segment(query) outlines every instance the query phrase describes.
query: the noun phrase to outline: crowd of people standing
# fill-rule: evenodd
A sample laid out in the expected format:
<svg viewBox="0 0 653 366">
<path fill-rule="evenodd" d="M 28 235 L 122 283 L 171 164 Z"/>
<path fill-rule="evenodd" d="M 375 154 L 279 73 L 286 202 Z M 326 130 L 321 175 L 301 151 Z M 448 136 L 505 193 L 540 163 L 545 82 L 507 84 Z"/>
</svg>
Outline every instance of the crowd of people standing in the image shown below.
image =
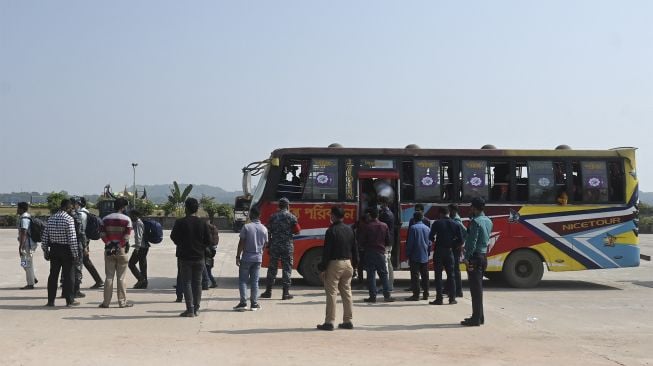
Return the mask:
<svg viewBox="0 0 653 366">
<path fill-rule="evenodd" d="M 34 273 L 33 254 L 41 241 L 45 260 L 50 262 L 46 306 L 53 307 L 61 274 L 62 296 L 69 307 L 80 305 L 76 299 L 86 296 L 80 291 L 83 266 L 87 269 L 95 282 L 91 288 L 104 288 L 104 298 L 99 308 L 109 308 L 112 299 L 114 278 L 117 283 L 118 307 L 123 308 L 134 306 L 126 297 L 125 275 L 128 267 L 137 280 L 134 289 L 148 288 L 147 257 L 150 246 L 144 236 L 145 226 L 138 211 L 128 211 L 128 201 L 118 197 L 114 202 L 114 212 L 101 219 L 100 236 L 104 244 L 105 280 L 101 278 L 90 259 L 88 238 L 85 234 L 90 215 L 83 198 L 62 200 L 59 211 L 52 215 L 44 226 L 40 240 L 34 240 L 31 234 L 35 220 L 29 215 L 29 205 L 24 202 L 18 204 L 18 239 L 21 264 L 25 270 L 27 285 L 21 289 L 32 290 L 38 281 Z M 467 326 L 477 326 L 484 323 L 482 295 L 482 277 L 487 264 L 486 255 L 493 222 L 483 213 L 485 202 L 481 199 L 473 199 L 472 216 L 468 227 L 462 224 L 456 204 L 438 208 L 438 219 L 432 223 L 424 215 L 423 206 L 417 205 L 409 225 L 406 252 L 409 259 L 412 295 L 408 301 L 429 300 L 429 264 L 432 252 L 436 295 L 430 305 L 442 305 L 444 296 L 448 296 L 448 304 L 457 304 L 456 297 L 463 296 L 459 264 L 464 263 L 467 269 L 473 309 L 472 315 L 460 323 Z M 343 321 L 337 328 L 353 329 L 353 320 L 351 283 L 358 267 L 367 273 L 368 296 L 364 303 L 377 303 L 377 293 L 383 293 L 383 302 L 394 302 L 390 258 L 395 218 L 385 202 L 381 202 L 380 209 L 375 206 L 368 207 L 355 225 L 345 225 L 343 207 L 333 206 L 331 210 L 331 225 L 326 231 L 322 259 L 318 267 L 327 298 L 325 321 L 316 327 L 321 330 L 333 330 L 336 316 L 336 297 L 339 292 L 343 305 Z M 278 211 L 269 218 L 267 227 L 262 225 L 258 208 L 251 208 L 250 222 L 241 229 L 235 262 L 239 269 L 239 302 L 233 309 L 237 311 L 249 310 L 260 310 L 259 298 L 270 298 L 276 280 L 278 262 L 282 265 L 282 300 L 290 300 L 294 296 L 290 293 L 293 262 L 293 238 L 301 229 L 296 218 L 289 210 L 289 200 L 280 198 Z M 186 309 L 180 316 L 193 318 L 199 314 L 202 290 L 218 285 L 211 272 L 219 238 L 216 228 L 198 217 L 199 201 L 189 197 L 185 203 L 185 217 L 176 220 L 170 236 L 176 246 L 177 268 L 177 303 L 185 299 Z M 259 295 L 259 274 L 265 249 L 270 257 L 266 279 L 266 290 Z M 377 273 L 381 281 L 382 290 L 378 291 L 376 282 Z M 129 259 L 130 239 L 133 235 L 133 251 Z M 442 271 L 448 276 L 444 287 Z"/>
</svg>

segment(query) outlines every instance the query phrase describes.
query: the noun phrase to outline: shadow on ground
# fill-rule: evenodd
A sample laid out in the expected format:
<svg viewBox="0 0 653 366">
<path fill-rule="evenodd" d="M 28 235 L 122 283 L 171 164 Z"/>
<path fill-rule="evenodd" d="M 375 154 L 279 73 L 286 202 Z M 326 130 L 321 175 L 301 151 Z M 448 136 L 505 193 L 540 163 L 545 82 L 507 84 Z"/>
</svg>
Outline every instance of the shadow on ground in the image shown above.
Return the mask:
<svg viewBox="0 0 653 366">
<path fill-rule="evenodd" d="M 404 325 L 364 325 L 356 326 L 352 331 L 370 331 L 374 332 L 383 331 L 409 331 L 433 329 L 460 329 L 464 328 L 460 324 L 454 323 L 450 323 L 448 324 L 426 324 Z M 294 333 L 321 332 L 315 327 L 298 328 L 256 329 L 217 330 L 215 331 L 210 331 L 210 333 L 221 334 L 239 335 L 260 334 L 271 334 Z"/>
</svg>

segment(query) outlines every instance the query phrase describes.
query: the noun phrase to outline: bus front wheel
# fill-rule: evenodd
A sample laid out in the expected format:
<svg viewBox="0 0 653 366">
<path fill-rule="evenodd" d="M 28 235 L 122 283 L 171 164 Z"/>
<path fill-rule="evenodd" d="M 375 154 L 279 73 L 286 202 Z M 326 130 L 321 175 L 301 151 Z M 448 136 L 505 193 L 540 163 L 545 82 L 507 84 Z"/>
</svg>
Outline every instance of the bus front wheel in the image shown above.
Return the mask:
<svg viewBox="0 0 653 366">
<path fill-rule="evenodd" d="M 309 285 L 316 286 L 321 286 L 322 282 L 320 278 L 320 272 L 318 266 L 322 259 L 322 251 L 319 247 L 311 250 L 304 254 L 300 263 L 299 270 L 305 280 Z"/>
<path fill-rule="evenodd" d="M 531 288 L 537 286 L 541 280 L 544 271 L 542 258 L 535 251 L 526 249 L 527 250 L 518 250 L 509 255 L 503 266 L 503 276 L 505 280 L 510 286 L 518 288 Z"/>
</svg>

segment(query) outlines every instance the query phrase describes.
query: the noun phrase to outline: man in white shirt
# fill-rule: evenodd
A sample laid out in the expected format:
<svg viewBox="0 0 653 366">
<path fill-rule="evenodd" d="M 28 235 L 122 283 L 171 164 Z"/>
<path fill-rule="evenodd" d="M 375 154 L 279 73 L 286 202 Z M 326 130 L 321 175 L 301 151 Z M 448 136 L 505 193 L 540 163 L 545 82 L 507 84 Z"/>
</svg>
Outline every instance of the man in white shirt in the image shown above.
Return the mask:
<svg viewBox="0 0 653 366">
<path fill-rule="evenodd" d="M 37 246 L 37 244 L 30 238 L 30 226 L 32 222 L 32 218 L 28 211 L 30 205 L 26 202 L 20 202 L 17 206 L 17 214 L 19 215 L 18 226 L 19 255 L 21 259 L 21 265 L 26 273 L 26 277 L 27 285 L 19 289 L 24 290 L 31 290 L 38 281 L 35 276 L 33 264 L 33 253 Z"/>
</svg>

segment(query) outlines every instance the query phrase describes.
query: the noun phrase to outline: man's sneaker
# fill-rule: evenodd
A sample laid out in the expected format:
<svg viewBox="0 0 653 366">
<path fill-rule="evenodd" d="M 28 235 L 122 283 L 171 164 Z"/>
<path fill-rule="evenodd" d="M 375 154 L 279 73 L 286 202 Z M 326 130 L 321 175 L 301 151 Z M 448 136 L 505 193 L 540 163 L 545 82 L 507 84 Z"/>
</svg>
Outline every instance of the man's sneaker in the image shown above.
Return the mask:
<svg viewBox="0 0 653 366">
<path fill-rule="evenodd" d="M 257 303 L 253 303 L 252 305 L 251 303 L 250 310 L 253 311 L 257 311 L 261 309 L 261 306 Z"/>
<path fill-rule="evenodd" d="M 472 319 L 466 319 L 460 322 L 460 324 L 464 326 L 480 326 L 482 323 L 480 321 L 476 321 Z"/>
<path fill-rule="evenodd" d="M 443 305 L 443 300 L 441 299 L 436 298 L 434 301 L 429 302 L 430 305 Z"/>
<path fill-rule="evenodd" d="M 102 304 L 99 305 L 99 308 L 109 308 L 109 305 L 106 305 L 102 303 Z"/>
<path fill-rule="evenodd" d="M 30 290 L 34 289 L 34 286 L 32 285 L 27 285 L 25 286 L 20 288 L 20 290 Z"/>
<path fill-rule="evenodd" d="M 393 297 L 389 296 L 385 297 L 384 298 L 384 302 L 395 302 L 395 299 Z"/>
<path fill-rule="evenodd" d="M 81 304 L 77 301 L 73 301 L 69 303 L 68 302 L 66 306 L 69 307 L 73 307 L 78 306 Z"/>
<path fill-rule="evenodd" d="M 238 311 L 243 311 L 247 310 L 247 304 L 242 302 L 233 308 L 233 310 Z"/>
<path fill-rule="evenodd" d="M 333 331 L 334 329 L 334 328 L 333 324 L 325 323 L 317 325 L 317 329 L 327 331 Z"/>
<path fill-rule="evenodd" d="M 90 289 L 98 289 L 104 287 L 104 283 L 100 282 L 95 283 L 92 287 L 91 285 Z"/>
<path fill-rule="evenodd" d="M 118 306 L 121 308 L 129 308 L 134 306 L 134 304 L 130 302 L 127 302 L 121 305 Z"/>
<path fill-rule="evenodd" d="M 340 323 L 338 326 L 339 329 L 353 329 L 354 327 L 352 322 L 347 322 L 345 323 Z"/>
<path fill-rule="evenodd" d="M 453 298 L 449 299 L 449 302 L 448 302 L 450 305 L 457 304 L 457 300 L 456 302 L 455 298 Z"/>
<path fill-rule="evenodd" d="M 364 302 L 367 303 L 376 303 L 376 297 L 371 297 L 364 299 Z"/>
<path fill-rule="evenodd" d="M 178 316 L 183 317 L 191 317 L 189 318 L 195 317 L 195 315 L 194 311 L 191 311 L 187 310 L 183 312 Z"/>
<path fill-rule="evenodd" d="M 87 296 L 83 293 L 78 291 L 74 296 L 74 298 L 84 298 Z"/>
<path fill-rule="evenodd" d="M 480 324 L 483 325 L 484 323 L 484 318 L 481 318 L 480 320 Z M 472 319 L 470 316 L 469 318 L 465 318 L 464 321 L 471 321 Z"/>
</svg>

